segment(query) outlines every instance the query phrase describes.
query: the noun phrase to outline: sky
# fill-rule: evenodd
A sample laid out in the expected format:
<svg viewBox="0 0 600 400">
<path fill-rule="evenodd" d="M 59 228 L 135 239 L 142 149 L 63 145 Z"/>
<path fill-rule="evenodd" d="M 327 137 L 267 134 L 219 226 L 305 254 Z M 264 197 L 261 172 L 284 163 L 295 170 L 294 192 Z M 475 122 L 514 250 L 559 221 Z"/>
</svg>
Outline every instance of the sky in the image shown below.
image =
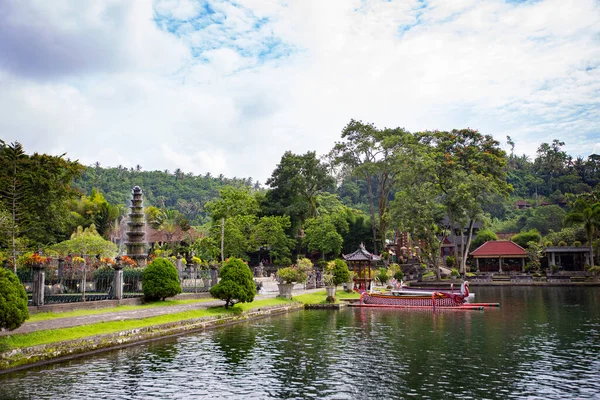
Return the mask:
<svg viewBox="0 0 600 400">
<path fill-rule="evenodd" d="M 251 177 L 265 184 L 286 150 L 300 155 L 312 150 L 323 156 L 340 140 L 343 127 L 353 118 L 381 128 L 402 127 L 410 131 L 473 128 L 495 137 L 507 151 L 506 135 L 516 143 L 515 153 L 534 157 L 539 144 L 557 139 L 565 142 L 563 149 L 574 156 L 600 153 L 600 0 L 403 0 L 379 1 L 357 0 L 154 0 L 0 0 L 0 140 L 22 143 L 26 153 L 62 154 L 85 165 L 140 167 L 145 171 L 182 169 L 184 173 L 244 178 Z"/>
</svg>

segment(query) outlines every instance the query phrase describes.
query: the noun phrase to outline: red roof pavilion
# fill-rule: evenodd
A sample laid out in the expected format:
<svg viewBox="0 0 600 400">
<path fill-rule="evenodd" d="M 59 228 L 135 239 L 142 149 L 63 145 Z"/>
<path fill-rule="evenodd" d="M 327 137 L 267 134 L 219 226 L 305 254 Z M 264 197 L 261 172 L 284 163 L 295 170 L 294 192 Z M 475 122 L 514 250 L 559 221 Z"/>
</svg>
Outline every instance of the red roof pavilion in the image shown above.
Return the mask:
<svg viewBox="0 0 600 400">
<path fill-rule="evenodd" d="M 520 257 L 527 256 L 527 251 L 517 244 L 511 241 L 487 241 L 470 254 L 474 257 L 490 257 L 494 258 L 503 257 Z"/>
<path fill-rule="evenodd" d="M 503 272 L 503 264 L 510 271 L 516 271 L 523 270 L 525 266 L 525 260 L 528 256 L 527 251 L 517 244 L 511 241 L 487 241 L 470 254 L 475 259 L 478 271 L 480 271 L 480 259 L 484 259 L 482 261 L 484 269 L 489 272 Z M 497 263 L 489 259 L 498 259 Z"/>
</svg>

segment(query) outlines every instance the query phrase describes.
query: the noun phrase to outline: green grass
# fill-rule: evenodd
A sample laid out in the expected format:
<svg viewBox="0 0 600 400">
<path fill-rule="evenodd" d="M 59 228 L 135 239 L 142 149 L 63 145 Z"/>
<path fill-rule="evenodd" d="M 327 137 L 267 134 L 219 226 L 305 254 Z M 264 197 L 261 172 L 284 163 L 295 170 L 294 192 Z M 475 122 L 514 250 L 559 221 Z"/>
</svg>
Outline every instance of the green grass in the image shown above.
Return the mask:
<svg viewBox="0 0 600 400">
<path fill-rule="evenodd" d="M 36 322 L 60 318 L 74 317 L 101 314 L 124 311 L 161 307 L 166 307 L 186 304 L 206 302 L 215 300 L 212 298 L 206 298 L 204 299 L 176 300 L 158 301 L 140 305 L 121 305 L 114 307 L 97 309 L 68 311 L 62 312 L 46 312 L 31 314 L 27 322 Z"/>
<path fill-rule="evenodd" d="M 10 335 L 6 336 L 0 337 L 0 348 L 7 350 L 16 348 L 20 348 L 71 340 L 98 335 L 111 333 L 179 321 L 210 316 L 229 316 L 253 309 L 272 306 L 292 303 L 294 301 L 278 298 L 273 299 L 259 300 L 250 303 L 244 303 L 238 304 L 231 308 L 227 309 L 223 307 L 213 307 L 170 314 L 146 318 L 120 321 L 112 321 L 67 328 L 32 332 L 32 333 Z"/>
<path fill-rule="evenodd" d="M 293 297 L 293 300 L 301 302 L 304 304 L 325 304 L 327 295 L 325 290 L 317 292 L 305 294 Z M 343 290 L 336 290 L 336 303 L 339 303 L 340 299 L 354 298 L 358 299 L 361 296 L 356 292 L 349 293 Z"/>
</svg>

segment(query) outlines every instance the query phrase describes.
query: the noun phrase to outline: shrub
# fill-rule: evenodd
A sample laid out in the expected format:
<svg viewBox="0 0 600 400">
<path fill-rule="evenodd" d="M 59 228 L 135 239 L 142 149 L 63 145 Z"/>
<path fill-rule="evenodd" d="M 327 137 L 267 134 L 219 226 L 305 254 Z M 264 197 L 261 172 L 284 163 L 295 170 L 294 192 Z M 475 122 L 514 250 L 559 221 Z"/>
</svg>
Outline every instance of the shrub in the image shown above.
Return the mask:
<svg viewBox="0 0 600 400">
<path fill-rule="evenodd" d="M 559 247 L 563 247 L 567 246 L 567 243 L 564 241 L 560 241 L 558 244 Z"/>
<path fill-rule="evenodd" d="M 376 279 L 384 286 L 388 279 L 387 271 L 388 273 L 387 269 L 383 268 L 380 268 L 376 276 Z"/>
<path fill-rule="evenodd" d="M 574 241 L 573 244 L 573 246 L 577 247 L 581 247 L 582 244 L 581 241 Z"/>
<path fill-rule="evenodd" d="M 474 237 L 470 246 L 471 250 L 471 251 L 477 248 L 483 244 L 488 241 L 492 241 L 499 240 L 497 236 L 494 232 L 489 229 L 481 229 L 483 230 L 479 230 L 475 237 Z M 453 266 L 449 266 L 450 268 Z"/>
<path fill-rule="evenodd" d="M 22 325 L 25 320 L 29 318 L 27 295 L 21 283 L 16 275 L 7 269 L 0 268 L 0 328 L 11 330 L 15 329 Z"/>
<path fill-rule="evenodd" d="M 394 277 L 397 281 L 400 281 L 404 279 L 404 274 L 402 270 L 399 270 L 395 272 Z"/>
<path fill-rule="evenodd" d="M 254 282 L 252 272 L 248 266 L 240 258 L 230 258 L 223 266 L 220 273 L 221 278 L 219 283 L 210 289 L 211 296 L 225 301 L 225 307 L 233 306 L 237 302 L 252 302 L 256 294 L 256 286 Z"/>
<path fill-rule="evenodd" d="M 456 268 L 452 268 L 451 271 L 451 276 L 457 277 L 459 276 L 459 272 Z"/>
<path fill-rule="evenodd" d="M 456 264 L 456 259 L 452 256 L 447 256 L 445 263 L 448 268 L 453 268 Z"/>
<path fill-rule="evenodd" d="M 551 247 L 553 246 L 553 242 L 551 241 L 547 241 L 544 243 L 544 247 Z"/>
<path fill-rule="evenodd" d="M 345 261 L 338 259 L 335 260 L 328 263 L 327 268 L 333 275 L 333 285 L 336 286 L 349 281 L 350 275 L 348 267 Z"/>
<path fill-rule="evenodd" d="M 530 230 L 522 232 L 512 237 L 512 241 L 526 249 L 530 242 L 540 243 L 541 238 L 541 234 L 535 229 Z"/>
<path fill-rule="evenodd" d="M 161 258 L 157 258 L 150 263 L 143 271 L 142 278 L 142 287 L 145 298 L 149 300 L 164 300 L 168 297 L 172 297 L 182 292 L 176 267 L 167 259 Z"/>
</svg>

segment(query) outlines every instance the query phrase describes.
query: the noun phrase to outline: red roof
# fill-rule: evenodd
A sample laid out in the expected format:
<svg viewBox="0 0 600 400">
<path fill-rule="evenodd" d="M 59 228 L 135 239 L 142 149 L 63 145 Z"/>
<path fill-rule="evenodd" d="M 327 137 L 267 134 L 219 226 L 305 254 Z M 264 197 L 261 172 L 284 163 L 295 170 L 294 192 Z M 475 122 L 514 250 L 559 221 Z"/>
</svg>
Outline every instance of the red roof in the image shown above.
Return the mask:
<svg viewBox="0 0 600 400">
<path fill-rule="evenodd" d="M 527 257 L 527 252 L 523 248 L 517 244 L 511 241 L 490 241 L 486 242 L 471 253 L 472 256 L 477 257 L 501 257 L 499 256 L 508 257 L 506 256 Z"/>
</svg>

